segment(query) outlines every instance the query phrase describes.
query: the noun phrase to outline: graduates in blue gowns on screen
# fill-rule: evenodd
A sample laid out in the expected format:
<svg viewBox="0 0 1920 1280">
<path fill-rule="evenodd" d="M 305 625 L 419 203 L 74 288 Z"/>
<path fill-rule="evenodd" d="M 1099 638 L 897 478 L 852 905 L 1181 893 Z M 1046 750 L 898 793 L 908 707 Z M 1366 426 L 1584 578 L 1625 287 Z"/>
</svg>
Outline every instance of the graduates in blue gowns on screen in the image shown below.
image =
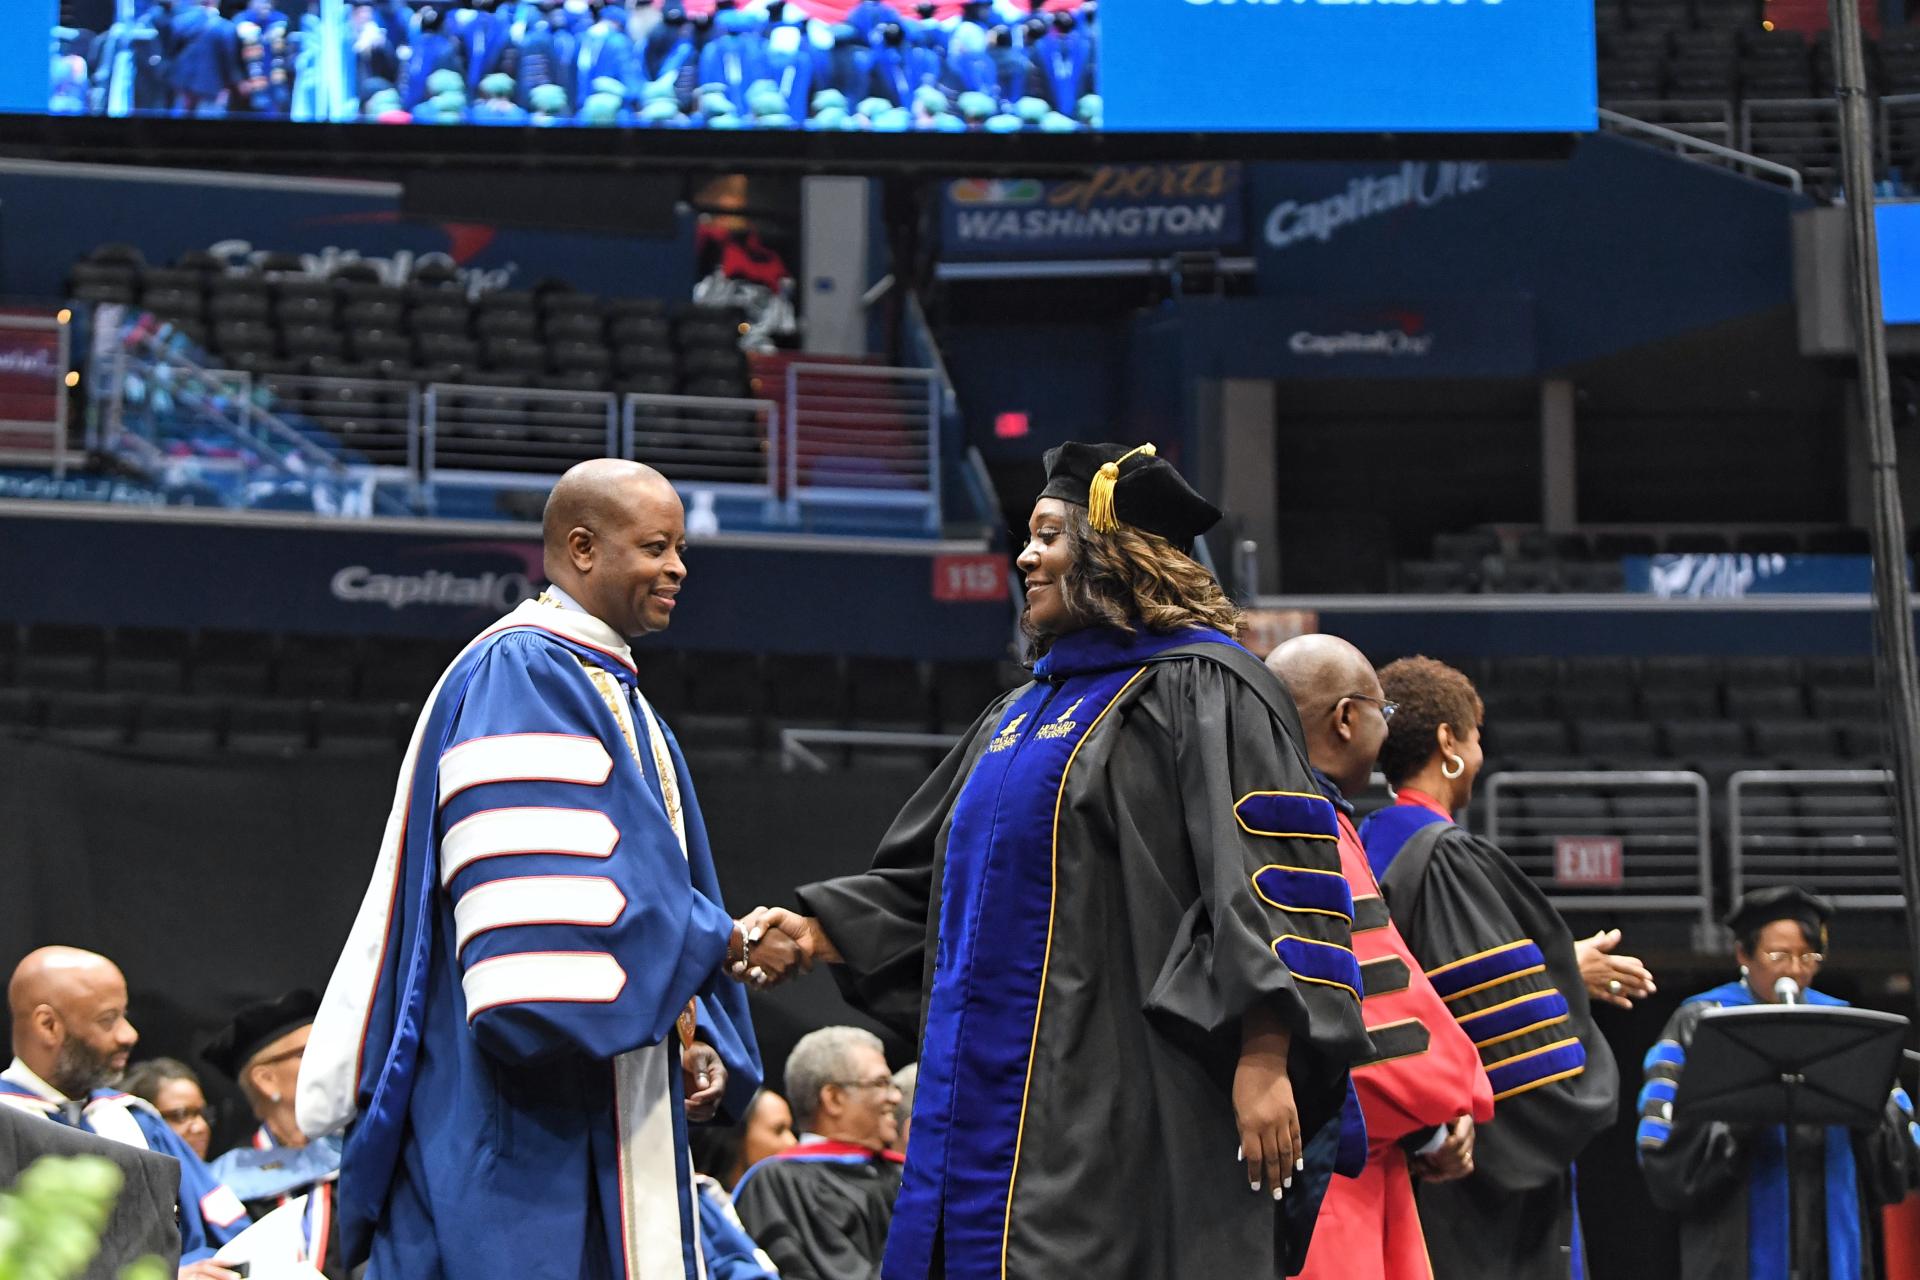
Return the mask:
<svg viewBox="0 0 1920 1280">
<path fill-rule="evenodd" d="M 1734 934 L 1741 977 L 1684 1000 L 1645 1059 L 1637 1135 L 1638 1159 L 1654 1202 L 1681 1216 L 1681 1280 L 1786 1280 L 1790 1267 L 1789 1181 L 1800 1232 L 1811 1241 L 1817 1280 L 1869 1280 L 1874 1272 L 1866 1211 L 1899 1200 L 1920 1185 L 1920 1134 L 1910 1096 L 1899 1086 L 1890 1093 L 1879 1128 L 1864 1132 L 1821 1126 L 1750 1126 L 1691 1118 L 1679 1094 L 1699 1017 L 1712 1009 L 1775 1003 L 1775 982 L 1784 974 L 1797 980 L 1804 1004 L 1841 1007 L 1848 1003 L 1812 987 L 1830 944 L 1831 903 L 1792 885 L 1746 893 L 1727 921 Z"/>
</svg>

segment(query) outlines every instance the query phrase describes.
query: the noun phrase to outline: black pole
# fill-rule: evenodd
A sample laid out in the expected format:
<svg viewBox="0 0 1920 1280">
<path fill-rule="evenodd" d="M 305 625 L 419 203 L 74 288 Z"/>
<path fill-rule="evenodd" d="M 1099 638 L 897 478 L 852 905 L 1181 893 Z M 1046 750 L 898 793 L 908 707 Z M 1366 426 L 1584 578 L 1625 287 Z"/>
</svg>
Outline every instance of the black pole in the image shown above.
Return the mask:
<svg viewBox="0 0 1920 1280">
<path fill-rule="evenodd" d="M 1874 212 L 1872 103 L 1867 93 L 1858 0 L 1829 0 L 1836 93 L 1839 103 L 1843 188 L 1851 225 L 1853 317 L 1872 500 L 1871 538 L 1874 589 L 1876 682 L 1888 708 L 1896 843 L 1906 904 L 1913 999 L 1920 1004 L 1920 725 L 1912 606 L 1906 570 L 1905 535 L 1892 418 Z"/>
</svg>

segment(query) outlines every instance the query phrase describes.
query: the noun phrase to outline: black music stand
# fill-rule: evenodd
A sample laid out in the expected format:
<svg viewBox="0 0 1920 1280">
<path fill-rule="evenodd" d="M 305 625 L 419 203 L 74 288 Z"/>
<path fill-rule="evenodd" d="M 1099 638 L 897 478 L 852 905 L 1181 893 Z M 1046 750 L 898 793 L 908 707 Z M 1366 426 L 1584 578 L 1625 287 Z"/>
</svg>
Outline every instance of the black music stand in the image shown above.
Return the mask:
<svg viewBox="0 0 1920 1280">
<path fill-rule="evenodd" d="M 1866 1130 L 1879 1126 L 1894 1082 L 1909 1021 L 1899 1015 L 1846 1007 L 1766 1004 L 1710 1010 L 1700 1016 L 1672 1111 L 1690 1119 L 1787 1126 L 1791 1280 L 1815 1280 L 1807 1255 L 1813 1240 L 1801 1238 L 1793 1192 L 1791 1135 L 1794 1124 L 1834 1125 Z"/>
</svg>

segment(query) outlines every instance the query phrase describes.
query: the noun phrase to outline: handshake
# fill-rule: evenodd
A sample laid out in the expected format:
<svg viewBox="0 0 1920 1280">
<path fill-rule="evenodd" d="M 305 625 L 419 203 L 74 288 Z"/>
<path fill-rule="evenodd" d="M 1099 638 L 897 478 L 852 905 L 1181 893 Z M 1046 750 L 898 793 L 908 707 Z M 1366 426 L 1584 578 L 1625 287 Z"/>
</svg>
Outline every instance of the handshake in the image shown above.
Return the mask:
<svg viewBox="0 0 1920 1280">
<path fill-rule="evenodd" d="M 736 980 L 760 989 L 771 989 L 792 978 L 809 972 L 817 960 L 836 964 L 841 958 L 822 930 L 817 919 L 796 914 L 784 908 L 760 906 L 736 922 L 736 946 L 730 946 L 727 959 L 727 971 Z"/>
</svg>

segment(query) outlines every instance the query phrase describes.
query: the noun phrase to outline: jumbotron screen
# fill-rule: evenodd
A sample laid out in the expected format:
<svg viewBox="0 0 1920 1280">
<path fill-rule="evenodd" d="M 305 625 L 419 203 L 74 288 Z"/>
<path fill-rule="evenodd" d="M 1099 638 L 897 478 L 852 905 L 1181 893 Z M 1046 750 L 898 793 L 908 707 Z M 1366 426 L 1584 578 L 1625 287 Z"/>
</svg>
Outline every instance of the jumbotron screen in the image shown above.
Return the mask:
<svg viewBox="0 0 1920 1280">
<path fill-rule="evenodd" d="M 1595 128 L 1597 103 L 1592 6 L 1572 0 L 732 0 L 69 0 L 63 26 L 58 0 L 4 0 L 0 19 L 0 109 L 60 115 L 455 126 L 985 133 L 1174 132 L 1575 131 Z"/>
</svg>

